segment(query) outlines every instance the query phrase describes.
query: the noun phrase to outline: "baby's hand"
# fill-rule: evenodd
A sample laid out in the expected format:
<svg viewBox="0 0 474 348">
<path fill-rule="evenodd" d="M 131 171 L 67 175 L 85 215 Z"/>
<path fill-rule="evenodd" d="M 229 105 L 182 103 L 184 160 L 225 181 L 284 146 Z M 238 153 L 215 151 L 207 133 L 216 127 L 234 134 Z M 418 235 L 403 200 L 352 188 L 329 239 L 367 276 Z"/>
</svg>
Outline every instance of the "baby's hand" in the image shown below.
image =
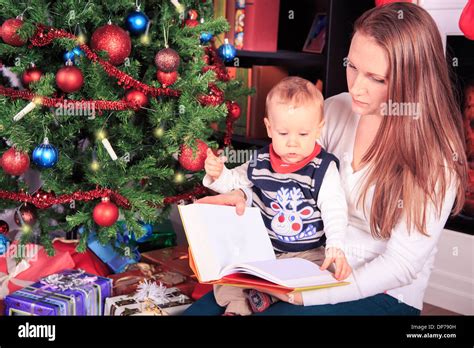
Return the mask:
<svg viewBox="0 0 474 348">
<path fill-rule="evenodd" d="M 325 270 L 333 263 L 335 263 L 335 268 L 336 270 L 334 276 L 338 281 L 343 280 L 347 278 L 351 274 L 352 270 L 346 259 L 344 253 L 341 249 L 333 247 L 326 248 L 326 256 L 324 261 L 320 269 Z"/>
<path fill-rule="evenodd" d="M 226 156 L 220 157 L 215 156 L 211 149 L 207 149 L 207 156 L 205 162 L 205 168 L 206 174 L 210 176 L 213 180 L 213 181 L 217 180 L 220 176 L 224 168 L 224 164 L 226 160 Z"/>
</svg>

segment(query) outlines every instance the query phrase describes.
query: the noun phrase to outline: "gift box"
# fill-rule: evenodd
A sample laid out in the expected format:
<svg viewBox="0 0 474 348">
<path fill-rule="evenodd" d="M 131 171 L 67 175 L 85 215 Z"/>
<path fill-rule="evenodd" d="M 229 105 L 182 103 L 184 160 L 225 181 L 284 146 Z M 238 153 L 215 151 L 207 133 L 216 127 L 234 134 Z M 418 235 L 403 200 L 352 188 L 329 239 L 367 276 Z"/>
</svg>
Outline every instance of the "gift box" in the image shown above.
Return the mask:
<svg viewBox="0 0 474 348">
<path fill-rule="evenodd" d="M 124 272 L 127 266 L 135 263 L 139 261 L 140 255 L 136 249 L 132 248 L 130 250 L 130 256 L 120 254 L 116 247 L 110 244 L 104 245 L 101 244 L 98 239 L 96 233 L 90 231 L 87 242 L 88 248 L 114 272 L 112 273 L 119 273 Z M 117 233 L 117 237 L 123 237 L 122 233 Z M 85 232 L 82 227 L 79 231 L 81 233 Z"/>
<path fill-rule="evenodd" d="M 138 286 L 145 280 L 154 281 L 167 287 L 176 287 L 184 294 L 190 297 L 194 289 L 196 282 L 179 273 L 164 270 L 163 268 L 157 265 L 142 263 L 138 263 L 129 266 L 125 272 L 108 276 L 113 280 L 113 291 L 114 295 L 124 295 L 136 292 Z"/>
<path fill-rule="evenodd" d="M 185 295 L 177 288 L 167 288 L 162 285 L 158 285 L 154 282 L 149 282 L 146 280 L 140 284 L 135 294 L 124 295 L 112 297 L 106 299 L 105 310 L 104 315 L 117 316 L 157 315 L 181 315 L 193 302 L 189 297 Z"/>
<path fill-rule="evenodd" d="M 7 252 L 0 256 L 0 300 L 10 293 L 21 289 L 38 281 L 43 277 L 56 273 L 69 268 L 73 268 L 75 264 L 70 254 L 66 252 L 57 251 L 54 256 L 48 256 L 43 247 L 33 244 L 21 245 L 14 241 L 8 248 Z M 16 258 L 21 258 L 21 262 L 17 262 Z"/>
<path fill-rule="evenodd" d="M 176 245 L 176 234 L 173 228 L 170 220 L 166 220 L 161 223 L 152 225 L 146 224 L 151 230 L 151 232 L 139 239 L 137 239 L 137 245 L 138 249 L 141 253 L 158 249 L 172 247 Z"/>
<path fill-rule="evenodd" d="M 196 279 L 196 277 L 191 269 L 189 265 L 189 261 L 188 246 L 178 246 L 146 252 L 141 254 L 143 260 L 150 263 L 158 264 L 167 270 L 177 272 L 182 274 L 193 279 Z"/>
<path fill-rule="evenodd" d="M 53 246 L 56 251 L 69 253 L 75 264 L 74 269 L 80 269 L 85 271 L 85 272 L 100 276 L 106 276 L 110 274 L 110 271 L 107 265 L 103 262 L 91 251 L 87 249 L 86 251 L 81 253 L 76 250 L 78 244 L 78 240 L 67 240 L 58 238 L 53 241 Z"/>
<path fill-rule="evenodd" d="M 105 298 L 112 296 L 112 280 L 110 279 L 93 275 L 80 270 L 66 270 L 58 273 L 50 275 L 33 284 L 15 292 L 9 295 L 5 299 L 5 315 L 33 315 L 50 316 L 73 315 L 81 316 L 90 315 L 102 315 L 104 310 Z"/>
</svg>

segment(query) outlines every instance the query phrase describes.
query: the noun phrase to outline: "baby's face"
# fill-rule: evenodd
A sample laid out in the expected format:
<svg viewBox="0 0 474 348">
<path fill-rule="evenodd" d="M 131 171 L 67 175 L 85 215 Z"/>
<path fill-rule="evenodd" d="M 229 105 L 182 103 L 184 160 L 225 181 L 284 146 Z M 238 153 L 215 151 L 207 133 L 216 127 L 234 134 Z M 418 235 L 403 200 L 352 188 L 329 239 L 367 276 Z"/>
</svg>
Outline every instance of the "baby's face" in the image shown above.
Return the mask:
<svg viewBox="0 0 474 348">
<path fill-rule="evenodd" d="M 264 119 L 268 135 L 272 140 L 274 150 L 281 158 L 285 163 L 296 163 L 302 160 L 311 154 L 314 149 L 316 140 L 319 138 L 324 122 L 320 109 L 314 105 L 305 105 L 297 107 L 287 104 L 271 102 L 268 109 L 268 118 Z"/>
</svg>

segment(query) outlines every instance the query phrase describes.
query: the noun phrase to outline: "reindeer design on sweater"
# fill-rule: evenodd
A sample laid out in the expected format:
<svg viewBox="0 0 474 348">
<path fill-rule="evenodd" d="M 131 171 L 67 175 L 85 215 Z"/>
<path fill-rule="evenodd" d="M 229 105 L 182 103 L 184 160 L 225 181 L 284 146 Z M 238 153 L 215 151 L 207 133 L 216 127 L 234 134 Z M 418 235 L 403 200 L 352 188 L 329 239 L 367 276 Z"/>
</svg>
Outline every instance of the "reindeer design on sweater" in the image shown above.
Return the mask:
<svg viewBox="0 0 474 348">
<path fill-rule="evenodd" d="M 317 231 L 313 225 L 308 225 L 306 229 L 303 232 L 303 220 L 311 217 L 314 212 L 313 207 L 305 207 L 299 210 L 298 207 L 303 201 L 303 194 L 299 188 L 292 188 L 292 190 L 285 188 L 281 188 L 277 191 L 276 202 L 272 202 L 271 207 L 276 213 L 272 220 L 271 225 L 273 231 L 280 240 L 287 242 L 298 240 L 307 237 L 315 235 Z"/>
</svg>

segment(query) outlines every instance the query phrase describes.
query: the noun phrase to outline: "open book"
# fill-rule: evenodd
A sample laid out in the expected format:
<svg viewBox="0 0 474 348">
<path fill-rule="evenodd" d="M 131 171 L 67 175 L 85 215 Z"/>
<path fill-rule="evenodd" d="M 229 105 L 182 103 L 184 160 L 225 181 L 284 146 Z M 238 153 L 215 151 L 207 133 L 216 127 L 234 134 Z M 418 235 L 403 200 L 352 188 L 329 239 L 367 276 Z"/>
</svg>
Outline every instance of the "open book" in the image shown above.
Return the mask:
<svg viewBox="0 0 474 348">
<path fill-rule="evenodd" d="M 228 206 L 204 204 L 191 204 L 186 206 L 180 205 L 178 207 L 190 249 L 190 265 L 201 283 L 207 283 L 240 286 L 286 293 L 348 284 L 349 283 L 335 280 L 329 271 L 321 271 L 317 265 L 307 260 L 299 258 L 277 259 L 259 209 L 254 207 L 247 208 L 242 216 L 237 215 L 233 206 Z"/>
</svg>

